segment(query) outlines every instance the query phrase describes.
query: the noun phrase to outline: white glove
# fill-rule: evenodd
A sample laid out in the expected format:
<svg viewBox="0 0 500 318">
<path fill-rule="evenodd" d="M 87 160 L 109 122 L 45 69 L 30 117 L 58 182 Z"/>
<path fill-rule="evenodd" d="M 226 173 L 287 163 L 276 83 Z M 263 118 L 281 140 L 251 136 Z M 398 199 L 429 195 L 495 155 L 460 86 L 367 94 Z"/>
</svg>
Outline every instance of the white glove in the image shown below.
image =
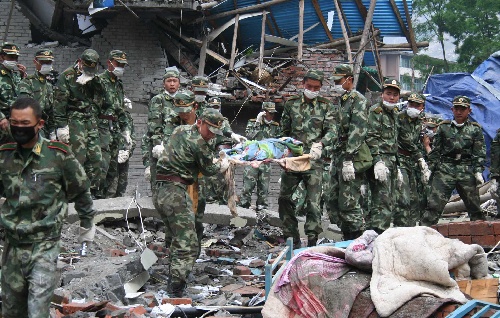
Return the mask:
<svg viewBox="0 0 500 318">
<path fill-rule="evenodd" d="M 132 101 L 126 97 L 124 97 L 124 106 L 129 109 L 132 109 Z"/>
<path fill-rule="evenodd" d="M 57 140 L 56 132 L 54 131 L 52 131 L 49 135 L 49 139 L 52 140 Z"/>
<path fill-rule="evenodd" d="M 422 182 L 425 184 L 427 184 L 430 179 L 431 173 L 430 169 L 429 169 L 427 164 L 424 159 L 425 158 L 419 158 L 418 161 L 418 163 L 421 169 L 422 175 Z"/>
<path fill-rule="evenodd" d="M 65 143 L 69 143 L 70 138 L 69 129 L 68 125 L 65 126 L 56 130 L 57 139 L 62 142 Z"/>
<path fill-rule="evenodd" d="M 119 150 L 118 157 L 118 163 L 124 163 L 128 160 L 130 155 L 130 151 L 128 150 Z"/>
<path fill-rule="evenodd" d="M 380 181 L 383 182 L 387 181 L 388 176 L 389 172 L 389 169 L 388 169 L 383 161 L 379 161 L 375 164 L 374 169 L 374 173 L 375 179 Z"/>
<path fill-rule="evenodd" d="M 484 184 L 484 179 L 481 172 L 477 172 L 476 174 L 475 172 L 475 177 L 478 183 L 482 184 L 480 185 Z"/>
<path fill-rule="evenodd" d="M 128 146 L 131 146 L 132 144 L 131 132 L 128 130 L 126 130 L 122 132 L 122 136 L 124 137 L 125 141 Z"/>
<path fill-rule="evenodd" d="M 362 184 L 360 188 L 360 193 L 362 197 L 366 197 L 368 191 L 367 186 L 366 184 Z"/>
<path fill-rule="evenodd" d="M 355 179 L 355 170 L 352 161 L 344 161 L 343 163 L 342 174 L 344 181 L 350 181 Z"/>
<path fill-rule="evenodd" d="M 146 181 L 150 181 L 151 179 L 151 170 L 149 165 L 148 168 L 147 166 L 144 172 L 144 176 Z"/>
<path fill-rule="evenodd" d="M 496 192 L 498 188 L 498 185 L 496 179 L 492 179 L 490 183 L 491 183 L 489 189 L 488 188 L 489 193 L 497 195 L 496 194 Z"/>
<path fill-rule="evenodd" d="M 323 147 L 321 143 L 313 143 L 311 146 L 310 152 L 309 152 L 311 161 L 312 160 L 319 160 L 321 157 Z"/>
<path fill-rule="evenodd" d="M 229 168 L 230 164 L 230 163 L 227 157 L 225 157 L 220 160 L 220 172 L 223 173 Z"/>
<path fill-rule="evenodd" d="M 397 177 L 398 187 L 402 187 L 402 186 L 404 182 L 404 177 L 400 168 L 398 168 L 397 171 Z"/>
<path fill-rule="evenodd" d="M 241 135 L 234 133 L 232 133 L 231 136 L 231 138 L 235 141 L 239 143 L 243 143 L 247 141 L 247 138 Z"/>
<path fill-rule="evenodd" d="M 159 159 L 164 150 L 163 142 L 159 145 L 157 145 L 153 147 L 152 152 L 153 157 Z"/>
<path fill-rule="evenodd" d="M 85 228 L 80 226 L 79 229 L 78 243 L 88 242 L 92 242 L 94 239 L 95 234 L 96 230 L 95 224 L 92 224 L 92 227 L 88 229 Z"/>
<path fill-rule="evenodd" d="M 260 112 L 257 116 L 256 120 L 256 124 L 258 124 L 262 125 L 264 120 L 263 119 L 263 118 L 266 113 L 267 112 L 264 111 Z"/>
</svg>

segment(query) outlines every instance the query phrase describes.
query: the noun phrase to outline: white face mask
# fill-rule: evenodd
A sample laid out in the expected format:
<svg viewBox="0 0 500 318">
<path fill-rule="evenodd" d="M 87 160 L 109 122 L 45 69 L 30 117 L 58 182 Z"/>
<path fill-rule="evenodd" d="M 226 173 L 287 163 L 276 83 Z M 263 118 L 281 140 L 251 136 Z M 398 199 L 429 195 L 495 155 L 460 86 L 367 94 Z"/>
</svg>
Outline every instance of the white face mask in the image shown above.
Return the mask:
<svg viewBox="0 0 500 318">
<path fill-rule="evenodd" d="M 52 72 L 53 69 L 52 64 L 41 64 L 41 68 L 39 72 L 43 75 L 46 75 Z"/>
<path fill-rule="evenodd" d="M 116 77 L 121 78 L 119 77 L 123 76 L 124 72 L 124 68 L 122 67 L 115 67 L 113 71 L 112 72 Z"/>
<path fill-rule="evenodd" d="M 399 105 L 399 103 L 392 103 L 384 101 L 383 102 L 383 106 L 387 108 L 388 110 L 392 110 L 393 109 Z"/>
<path fill-rule="evenodd" d="M 336 83 L 332 89 L 333 92 L 339 94 L 343 94 L 347 92 L 347 90 L 343 88 L 343 84 L 347 81 L 347 79 L 342 83 L 337 85 Z"/>
<path fill-rule="evenodd" d="M 311 91 L 307 89 L 304 89 L 304 96 L 305 94 L 306 98 L 311 99 L 311 100 L 316 98 L 317 96 L 318 98 L 319 92 L 320 91 Z"/>
<path fill-rule="evenodd" d="M 204 102 L 206 98 L 206 96 L 204 95 L 195 95 L 195 101 L 198 102 Z"/>
<path fill-rule="evenodd" d="M 452 122 L 455 126 L 460 127 L 462 127 L 465 123 L 465 122 L 461 124 L 459 124 L 454 120 L 452 120 Z"/>
<path fill-rule="evenodd" d="M 17 67 L 17 61 L 10 61 L 4 60 L 2 64 L 3 64 L 3 66 L 7 68 L 8 70 L 12 70 L 11 71 L 16 69 Z"/>
<path fill-rule="evenodd" d="M 412 118 L 416 118 L 420 115 L 421 111 L 417 109 L 412 107 L 408 107 L 406 111 L 407 115 Z"/>
</svg>

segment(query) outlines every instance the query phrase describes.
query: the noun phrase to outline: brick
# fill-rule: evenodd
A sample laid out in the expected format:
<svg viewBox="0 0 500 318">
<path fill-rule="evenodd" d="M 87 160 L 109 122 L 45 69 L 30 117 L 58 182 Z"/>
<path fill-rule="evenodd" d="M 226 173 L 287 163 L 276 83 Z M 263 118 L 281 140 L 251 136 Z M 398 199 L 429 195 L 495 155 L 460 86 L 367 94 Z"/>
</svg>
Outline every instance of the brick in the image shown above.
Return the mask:
<svg viewBox="0 0 500 318">
<path fill-rule="evenodd" d="M 483 236 L 472 236 L 472 243 L 474 244 L 478 244 L 482 246 L 489 247 L 493 247 L 496 243 L 495 236 L 493 235 L 485 235 Z"/>
<path fill-rule="evenodd" d="M 72 301 L 72 297 L 70 292 L 62 288 L 56 288 L 58 289 L 54 290 L 52 301 L 53 303 L 60 304 L 70 303 Z"/>
<path fill-rule="evenodd" d="M 500 235 L 500 221 L 494 221 L 490 223 L 493 225 L 494 234 L 496 235 Z"/>
<path fill-rule="evenodd" d="M 138 315 L 143 315 L 147 313 L 147 310 L 142 306 L 136 306 L 138 307 L 133 307 L 135 308 L 130 309 L 130 312 L 135 314 Z"/>
<path fill-rule="evenodd" d="M 109 256 L 114 257 L 119 257 L 124 256 L 126 255 L 125 251 L 118 249 L 110 249 L 108 250 Z"/>
<path fill-rule="evenodd" d="M 470 236 L 456 236 L 452 238 L 455 238 L 461 241 L 466 244 L 471 244 L 472 242 L 472 237 Z"/>
<path fill-rule="evenodd" d="M 448 224 L 437 224 L 435 227 L 436 230 L 445 237 L 448 237 L 449 233 L 448 228 L 449 227 Z"/>
<path fill-rule="evenodd" d="M 184 304 L 191 305 L 192 303 L 192 299 L 190 298 L 166 298 L 162 299 L 162 304 L 166 304 L 168 303 L 174 305 L 174 306 Z"/>
<path fill-rule="evenodd" d="M 233 269 L 233 273 L 236 275 L 251 275 L 251 271 L 248 267 L 244 266 L 237 266 Z"/>
<path fill-rule="evenodd" d="M 486 221 L 476 221 L 470 223 L 471 235 L 474 236 L 479 236 L 490 235 L 494 234 L 493 226 L 488 222 Z"/>
<path fill-rule="evenodd" d="M 451 236 L 466 236 L 471 235 L 470 224 L 470 222 L 453 222 L 448 224 L 448 235 Z"/>
<path fill-rule="evenodd" d="M 239 294 L 245 297 L 246 296 L 254 296 L 262 292 L 262 289 L 257 288 L 252 286 L 246 286 L 241 288 L 240 288 L 233 291 L 231 292 L 234 293 Z"/>
<path fill-rule="evenodd" d="M 63 304 L 63 308 L 62 313 L 65 315 L 72 314 L 86 308 L 95 305 L 93 304 L 97 304 L 95 302 L 79 303 L 75 303 L 71 302 L 73 303 Z"/>
<path fill-rule="evenodd" d="M 249 265 L 249 267 L 253 267 L 253 268 L 257 267 L 261 267 L 265 266 L 265 261 L 264 261 L 260 259 L 256 259 L 256 260 L 251 261 Z"/>
</svg>

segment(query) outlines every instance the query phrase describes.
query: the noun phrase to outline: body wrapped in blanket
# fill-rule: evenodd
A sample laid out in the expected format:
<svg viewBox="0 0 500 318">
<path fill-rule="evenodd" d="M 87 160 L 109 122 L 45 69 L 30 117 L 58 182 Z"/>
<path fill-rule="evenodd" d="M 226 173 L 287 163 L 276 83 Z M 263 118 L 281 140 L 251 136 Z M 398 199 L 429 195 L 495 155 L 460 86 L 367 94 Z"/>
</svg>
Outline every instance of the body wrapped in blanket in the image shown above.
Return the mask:
<svg viewBox="0 0 500 318">
<path fill-rule="evenodd" d="M 280 159 L 288 157 L 295 157 L 303 155 L 303 143 L 295 139 L 288 137 L 284 137 L 280 138 L 269 138 L 258 141 L 252 140 L 238 145 L 233 148 L 223 150 L 230 158 L 242 161 L 262 161 L 266 159 Z"/>
</svg>

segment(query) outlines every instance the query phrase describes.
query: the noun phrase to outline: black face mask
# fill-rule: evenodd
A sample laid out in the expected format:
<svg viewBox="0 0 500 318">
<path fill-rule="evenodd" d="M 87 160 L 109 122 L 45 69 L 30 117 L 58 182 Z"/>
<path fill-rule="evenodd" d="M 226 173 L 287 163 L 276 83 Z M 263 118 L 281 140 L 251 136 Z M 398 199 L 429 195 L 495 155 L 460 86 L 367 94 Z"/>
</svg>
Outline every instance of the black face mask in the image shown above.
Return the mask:
<svg viewBox="0 0 500 318">
<path fill-rule="evenodd" d="M 11 125 L 10 128 L 13 139 L 19 144 L 22 145 L 29 143 L 35 137 L 37 133 L 34 128 L 38 125 L 38 121 L 34 126 L 17 126 Z"/>
</svg>

